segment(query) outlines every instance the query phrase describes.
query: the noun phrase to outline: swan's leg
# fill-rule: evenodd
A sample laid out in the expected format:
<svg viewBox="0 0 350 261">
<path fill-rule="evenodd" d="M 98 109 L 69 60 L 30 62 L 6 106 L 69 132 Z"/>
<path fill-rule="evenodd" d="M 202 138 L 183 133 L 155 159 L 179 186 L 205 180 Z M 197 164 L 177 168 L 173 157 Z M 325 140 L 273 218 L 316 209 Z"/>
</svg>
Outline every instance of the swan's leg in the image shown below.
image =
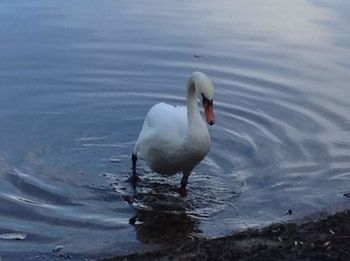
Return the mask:
<svg viewBox="0 0 350 261">
<path fill-rule="evenodd" d="M 138 176 L 137 178 L 136 168 L 137 156 L 134 154 L 133 153 L 131 158 L 132 160 L 132 174 L 130 175 L 129 180 L 135 188 L 137 182 Z"/>
<path fill-rule="evenodd" d="M 186 188 L 188 181 L 188 177 L 190 176 L 184 173 L 181 181 L 181 188 Z"/>
<path fill-rule="evenodd" d="M 136 173 L 136 168 L 137 156 L 134 154 L 133 153 L 131 158 L 132 160 L 132 169 L 133 173 Z"/>
<path fill-rule="evenodd" d="M 186 187 L 188 182 L 188 178 L 191 173 L 192 172 L 183 172 L 183 176 L 181 180 L 181 186 L 178 190 L 181 196 L 183 197 L 187 195 L 187 191 Z"/>
</svg>

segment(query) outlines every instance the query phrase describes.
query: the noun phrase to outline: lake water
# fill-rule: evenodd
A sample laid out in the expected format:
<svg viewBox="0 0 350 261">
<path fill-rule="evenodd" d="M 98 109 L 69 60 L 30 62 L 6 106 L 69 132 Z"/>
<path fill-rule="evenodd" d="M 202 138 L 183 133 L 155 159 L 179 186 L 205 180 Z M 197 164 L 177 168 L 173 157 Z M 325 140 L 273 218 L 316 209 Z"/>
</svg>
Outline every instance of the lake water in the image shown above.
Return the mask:
<svg viewBox="0 0 350 261">
<path fill-rule="evenodd" d="M 0 3 L 0 236 L 19 233 L 23 240 L 0 239 L 0 259 L 11 260 L 60 258 L 67 257 L 74 259 L 103 257 L 155 248 L 176 240 L 190 240 L 197 237 L 217 237 L 246 228 L 302 218 L 321 212 L 331 212 L 350 207 L 350 199 L 343 194 L 350 192 L 350 1 L 257 1 L 180 1 L 14 1 L 5 0 Z M 215 101 L 216 124 L 210 128 L 213 145 L 207 157 L 195 170 L 189 181 L 187 198 L 180 198 L 175 191 L 182 176 L 167 178 L 151 172 L 144 164 L 139 166 L 140 183 L 135 191 L 126 180 L 130 172 L 130 154 L 146 113 L 153 104 L 161 101 L 182 106 L 185 101 L 185 84 L 190 73 L 195 70 L 204 71 L 212 80 L 216 88 Z M 292 209 L 292 216 L 284 215 Z"/>
</svg>

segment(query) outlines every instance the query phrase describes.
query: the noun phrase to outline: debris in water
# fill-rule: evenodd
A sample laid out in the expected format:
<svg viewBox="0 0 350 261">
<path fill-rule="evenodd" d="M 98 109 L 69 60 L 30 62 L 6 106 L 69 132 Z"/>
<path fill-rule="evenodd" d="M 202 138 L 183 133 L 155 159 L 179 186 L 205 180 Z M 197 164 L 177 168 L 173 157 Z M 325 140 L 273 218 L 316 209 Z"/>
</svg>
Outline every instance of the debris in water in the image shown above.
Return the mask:
<svg viewBox="0 0 350 261">
<path fill-rule="evenodd" d="M 57 253 L 61 251 L 63 248 L 63 246 L 61 245 L 57 245 L 53 250 L 53 252 Z"/>
<path fill-rule="evenodd" d="M 52 256 L 56 257 L 60 257 L 64 259 L 72 259 L 72 256 L 69 252 L 65 253 L 60 251 L 62 251 L 64 247 L 61 245 L 57 245 L 57 246 L 53 248 L 52 252 L 53 252 Z"/>
<path fill-rule="evenodd" d="M 121 159 L 117 158 L 112 158 L 108 160 L 110 161 L 108 162 L 113 163 L 121 163 Z"/>
<path fill-rule="evenodd" d="M 292 215 L 292 210 L 290 208 L 286 213 L 285 215 L 290 216 Z"/>
<path fill-rule="evenodd" d="M 0 234 L 0 239 L 11 240 L 24 240 L 27 236 L 27 234 L 21 233 L 7 233 L 3 234 Z"/>
<path fill-rule="evenodd" d="M 200 59 L 201 57 L 201 56 L 195 53 L 193 55 L 194 58 Z"/>
<path fill-rule="evenodd" d="M 350 192 L 346 193 L 344 193 L 343 196 L 349 198 L 350 198 Z"/>
<path fill-rule="evenodd" d="M 65 254 L 60 254 L 59 256 L 65 259 L 72 259 L 72 255 L 69 253 L 63 253 Z"/>
</svg>

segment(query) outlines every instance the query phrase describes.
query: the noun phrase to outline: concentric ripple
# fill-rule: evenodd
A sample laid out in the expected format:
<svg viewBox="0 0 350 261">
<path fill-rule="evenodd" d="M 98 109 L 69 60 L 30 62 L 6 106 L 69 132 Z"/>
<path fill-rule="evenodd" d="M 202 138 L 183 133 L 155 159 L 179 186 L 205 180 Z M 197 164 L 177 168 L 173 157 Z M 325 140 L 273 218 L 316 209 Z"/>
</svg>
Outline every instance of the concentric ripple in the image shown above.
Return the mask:
<svg viewBox="0 0 350 261">
<path fill-rule="evenodd" d="M 94 258 L 143 250 L 176 241 L 191 240 L 198 237 L 221 236 L 247 227 L 260 226 L 273 222 L 303 218 L 318 212 L 331 212 L 349 207 L 350 157 L 349 40 L 348 26 L 350 6 L 346 4 L 323 6 L 300 0 L 267 5 L 262 1 L 225 1 L 219 5 L 211 1 L 173 3 L 155 0 L 146 2 L 107 1 L 102 3 L 79 1 L 40 2 L 32 3 L 3 1 L 0 6 L 0 44 L 4 48 L 0 54 L 0 227 L 0 259 L 19 260 L 31 259 L 46 260 L 54 256 L 74 259 Z M 188 75 L 195 70 L 204 71 L 215 84 L 215 102 L 216 124 L 209 127 L 212 139 L 211 151 L 190 176 L 187 197 L 181 198 L 177 192 L 182 175 L 166 177 L 154 173 L 140 160 L 137 171 L 141 180 L 134 189 L 128 181 L 131 166 L 130 154 L 147 111 L 154 103 L 163 102 L 178 105 L 185 105 L 185 86 Z M 11 239 L 20 234 L 20 241 Z M 292 216 L 285 215 L 291 209 Z"/>
</svg>

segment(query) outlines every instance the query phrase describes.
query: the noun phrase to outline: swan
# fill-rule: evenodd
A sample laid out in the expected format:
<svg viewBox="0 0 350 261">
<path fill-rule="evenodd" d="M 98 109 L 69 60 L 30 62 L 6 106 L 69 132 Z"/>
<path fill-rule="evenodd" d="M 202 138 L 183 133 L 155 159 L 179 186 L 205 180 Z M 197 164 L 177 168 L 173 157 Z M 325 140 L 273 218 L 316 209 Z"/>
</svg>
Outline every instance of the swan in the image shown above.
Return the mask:
<svg viewBox="0 0 350 261">
<path fill-rule="evenodd" d="M 214 86 L 208 77 L 203 72 L 193 72 L 188 79 L 187 84 L 187 106 L 175 106 L 163 103 L 159 103 L 153 106 L 148 112 L 144 120 L 143 125 L 133 149 L 132 156 L 132 173 L 130 177 L 131 181 L 136 182 L 137 178 L 136 167 L 136 163 L 138 159 L 145 160 L 153 172 L 166 175 L 172 175 L 182 171 L 183 175 L 179 191 L 181 195 L 185 195 L 188 178 L 195 167 L 204 159 L 210 148 L 211 140 L 207 126 L 200 114 L 198 107 L 198 98 L 202 101 L 206 122 L 210 125 L 215 124 L 215 117 L 213 107 Z"/>
</svg>

